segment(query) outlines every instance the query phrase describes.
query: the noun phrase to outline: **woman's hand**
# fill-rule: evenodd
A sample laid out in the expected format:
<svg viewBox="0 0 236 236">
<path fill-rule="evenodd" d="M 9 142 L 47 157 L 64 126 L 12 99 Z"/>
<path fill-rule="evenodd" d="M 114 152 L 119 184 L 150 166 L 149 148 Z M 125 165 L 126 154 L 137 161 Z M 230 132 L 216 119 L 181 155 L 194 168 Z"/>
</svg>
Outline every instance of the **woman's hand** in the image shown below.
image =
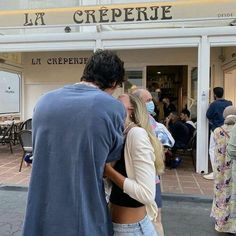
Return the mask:
<svg viewBox="0 0 236 236">
<path fill-rule="evenodd" d="M 112 163 L 109 163 L 105 164 L 104 173 L 103 175 L 105 175 L 103 176 L 109 178 L 113 169 L 112 165 L 110 164 Z"/>
</svg>

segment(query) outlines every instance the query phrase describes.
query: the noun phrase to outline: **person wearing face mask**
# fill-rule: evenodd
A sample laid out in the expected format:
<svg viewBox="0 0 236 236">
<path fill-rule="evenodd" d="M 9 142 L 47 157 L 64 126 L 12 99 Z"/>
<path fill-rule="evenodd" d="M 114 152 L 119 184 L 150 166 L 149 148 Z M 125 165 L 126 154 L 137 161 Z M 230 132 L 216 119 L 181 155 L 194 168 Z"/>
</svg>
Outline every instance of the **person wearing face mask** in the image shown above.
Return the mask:
<svg viewBox="0 0 236 236">
<path fill-rule="evenodd" d="M 149 115 L 149 121 L 156 136 L 162 144 L 163 146 L 168 147 L 173 147 L 173 146 L 175 142 L 171 134 L 168 130 L 163 124 L 156 122 L 154 118 L 151 116 L 154 114 L 154 110 L 155 106 L 153 101 L 151 93 L 148 90 L 144 89 L 138 89 L 133 92 L 133 94 L 139 97 L 146 105 Z M 156 185 L 156 198 L 155 200 L 157 204 L 159 212 L 158 219 L 159 225 L 155 228 L 157 229 L 159 234 L 157 235 L 164 235 L 163 228 L 162 230 L 161 215 L 162 202 L 161 193 L 160 182 L 160 178 L 161 177 L 157 176 Z"/>
<path fill-rule="evenodd" d="M 155 105 L 153 101 L 151 100 L 146 102 L 146 107 L 149 113 L 150 114 L 154 116 L 155 114 L 156 116 L 155 110 L 154 112 L 155 108 Z"/>
<path fill-rule="evenodd" d="M 175 142 L 175 141 L 171 134 L 166 127 L 162 123 L 156 122 L 152 115 L 155 114 L 155 110 L 154 112 L 155 107 L 154 102 L 153 102 L 151 93 L 148 90 L 144 89 L 137 89 L 132 93 L 134 94 L 140 98 L 146 105 L 149 115 L 149 120 L 154 132 L 155 132 L 156 136 L 163 145 L 164 146 L 169 147 L 173 147 Z"/>
</svg>

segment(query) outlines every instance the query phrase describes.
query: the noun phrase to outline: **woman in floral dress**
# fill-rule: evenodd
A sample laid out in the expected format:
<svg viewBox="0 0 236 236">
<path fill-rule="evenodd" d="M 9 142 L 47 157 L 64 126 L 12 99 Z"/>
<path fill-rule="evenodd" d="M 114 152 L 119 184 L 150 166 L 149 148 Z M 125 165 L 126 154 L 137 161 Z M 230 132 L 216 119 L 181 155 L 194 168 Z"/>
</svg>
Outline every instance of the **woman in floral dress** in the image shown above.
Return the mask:
<svg viewBox="0 0 236 236">
<path fill-rule="evenodd" d="M 236 206 L 236 203 L 234 198 L 235 194 L 235 188 L 233 188 L 232 171 L 235 168 L 231 159 L 230 155 L 227 155 L 226 150 L 230 137 L 232 128 L 236 122 L 236 107 L 230 106 L 225 109 L 223 115 L 225 120 L 222 126 L 214 130 L 214 140 L 216 144 L 215 152 L 214 175 L 214 196 L 213 200 L 211 216 L 215 218 L 215 229 L 220 232 L 236 233 L 236 218 L 233 212 Z"/>
</svg>

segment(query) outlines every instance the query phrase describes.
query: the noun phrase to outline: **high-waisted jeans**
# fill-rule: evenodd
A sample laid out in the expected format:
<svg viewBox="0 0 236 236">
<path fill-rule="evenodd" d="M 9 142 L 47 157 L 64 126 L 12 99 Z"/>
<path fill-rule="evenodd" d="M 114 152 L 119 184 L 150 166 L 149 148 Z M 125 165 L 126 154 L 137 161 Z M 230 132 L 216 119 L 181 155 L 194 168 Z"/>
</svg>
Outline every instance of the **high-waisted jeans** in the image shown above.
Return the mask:
<svg viewBox="0 0 236 236">
<path fill-rule="evenodd" d="M 151 221 L 148 217 L 149 216 L 145 216 L 145 218 L 140 221 L 136 223 L 130 224 L 121 224 L 113 223 L 114 236 L 157 236 L 157 234 L 153 225 Z"/>
</svg>

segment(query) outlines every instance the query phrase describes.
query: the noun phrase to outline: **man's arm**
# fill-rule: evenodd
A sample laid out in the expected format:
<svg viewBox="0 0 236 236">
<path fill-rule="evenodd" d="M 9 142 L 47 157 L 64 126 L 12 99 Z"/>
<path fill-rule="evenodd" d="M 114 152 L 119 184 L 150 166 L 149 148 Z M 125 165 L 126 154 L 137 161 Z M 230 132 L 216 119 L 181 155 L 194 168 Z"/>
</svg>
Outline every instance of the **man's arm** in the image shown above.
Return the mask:
<svg viewBox="0 0 236 236">
<path fill-rule="evenodd" d="M 207 109 L 206 117 L 210 120 L 214 118 L 214 109 L 215 111 L 214 105 L 212 102 L 209 106 L 208 111 Z"/>
</svg>

